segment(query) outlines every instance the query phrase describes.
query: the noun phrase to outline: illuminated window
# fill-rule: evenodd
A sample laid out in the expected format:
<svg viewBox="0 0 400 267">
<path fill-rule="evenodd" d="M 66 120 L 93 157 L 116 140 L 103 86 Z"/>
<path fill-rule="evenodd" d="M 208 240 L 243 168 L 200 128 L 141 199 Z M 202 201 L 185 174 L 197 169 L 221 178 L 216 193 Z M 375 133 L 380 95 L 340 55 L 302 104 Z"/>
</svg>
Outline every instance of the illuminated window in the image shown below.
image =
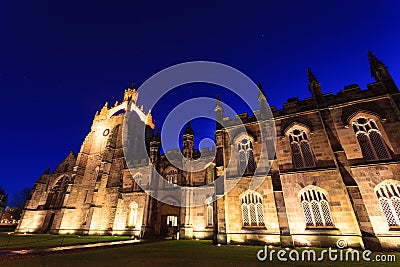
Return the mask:
<svg viewBox="0 0 400 267">
<path fill-rule="evenodd" d="M 375 192 L 377 196 L 380 203 L 382 209 L 385 215 L 388 225 L 392 227 L 395 226 L 400 226 L 400 185 L 392 182 L 383 182 L 375 188 Z"/>
<path fill-rule="evenodd" d="M 211 204 L 208 204 L 207 207 L 207 226 L 213 226 L 213 208 Z"/>
<path fill-rule="evenodd" d="M 173 169 L 169 171 L 168 170 L 166 177 L 167 182 L 170 184 L 177 184 L 177 180 L 178 176 L 177 170 Z"/>
<path fill-rule="evenodd" d="M 368 119 L 360 116 L 357 120 L 352 123 L 353 129 L 356 134 L 363 156 L 367 161 L 380 160 L 389 159 L 391 158 L 387 147 L 383 139 L 375 121 L 372 119 Z"/>
<path fill-rule="evenodd" d="M 167 226 L 174 227 L 178 226 L 177 225 L 177 216 L 170 215 L 168 216 L 167 217 Z"/>
<path fill-rule="evenodd" d="M 129 227 L 133 227 L 133 229 L 136 225 L 138 212 L 138 204 L 136 202 L 132 202 L 129 206 L 129 210 L 127 220 L 127 226 Z"/>
<path fill-rule="evenodd" d="M 291 146 L 292 152 L 292 158 L 293 164 L 296 169 L 315 167 L 315 163 L 314 158 L 308 138 L 307 133 L 303 130 L 295 129 L 289 134 L 289 138 Z"/>
<path fill-rule="evenodd" d="M 262 200 L 262 196 L 260 194 L 253 191 L 249 191 L 249 192 L 242 196 L 241 201 L 242 216 L 242 220 L 243 226 L 247 227 L 256 226 L 265 226 L 263 208 Z"/>
<path fill-rule="evenodd" d="M 253 150 L 253 146 L 252 141 L 246 138 L 243 138 L 242 140 L 238 142 L 237 146 L 239 158 L 239 170 L 240 174 L 254 174 L 256 165 L 255 164 Z"/>
<path fill-rule="evenodd" d="M 320 227 L 333 226 L 333 222 L 328 202 L 325 193 L 321 190 L 315 187 L 308 187 L 300 191 L 300 197 L 304 215 L 305 221 L 307 227 Z"/>
</svg>

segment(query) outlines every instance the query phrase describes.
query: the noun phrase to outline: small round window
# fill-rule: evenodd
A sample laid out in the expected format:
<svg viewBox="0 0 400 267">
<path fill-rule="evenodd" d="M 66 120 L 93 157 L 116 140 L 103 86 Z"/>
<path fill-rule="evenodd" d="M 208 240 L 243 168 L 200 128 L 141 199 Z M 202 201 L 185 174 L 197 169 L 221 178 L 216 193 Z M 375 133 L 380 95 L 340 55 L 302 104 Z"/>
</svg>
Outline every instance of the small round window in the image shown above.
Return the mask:
<svg viewBox="0 0 400 267">
<path fill-rule="evenodd" d="M 109 128 L 108 130 L 107 128 L 105 131 L 104 129 L 103 136 L 108 136 L 110 132 Z"/>
</svg>

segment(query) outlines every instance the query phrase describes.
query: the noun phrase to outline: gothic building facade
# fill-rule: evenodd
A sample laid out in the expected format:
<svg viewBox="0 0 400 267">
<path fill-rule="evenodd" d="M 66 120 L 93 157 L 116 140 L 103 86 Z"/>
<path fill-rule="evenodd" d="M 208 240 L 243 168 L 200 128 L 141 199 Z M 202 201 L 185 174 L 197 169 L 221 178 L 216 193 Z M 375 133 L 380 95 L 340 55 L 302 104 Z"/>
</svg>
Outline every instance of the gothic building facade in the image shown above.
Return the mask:
<svg viewBox="0 0 400 267">
<path fill-rule="evenodd" d="M 186 172 L 171 164 L 165 155 L 160 155 L 160 136 L 153 133 L 154 126 L 150 113 L 146 114 L 137 104 L 138 94 L 134 88 L 125 90 L 124 100 L 110 108 L 106 104 L 95 116 L 91 130 L 85 139 L 78 154 L 71 152 L 53 172 L 47 171 L 39 177 L 24 210 L 17 232 L 73 234 L 96 234 L 133 235 L 141 238 L 170 237 L 212 239 L 221 244 L 248 243 L 282 246 L 334 246 L 339 239 L 348 243 L 349 247 L 379 250 L 400 250 L 400 94 L 386 66 L 371 53 L 368 53 L 371 74 L 375 81 L 362 91 L 358 85 L 349 85 L 336 94 L 323 94 L 319 82 L 308 68 L 308 85 L 313 97 L 301 101 L 296 98 L 289 99 L 282 109 L 271 108 L 276 129 L 276 155 L 270 162 L 259 161 L 262 142 L 257 126 L 265 123 L 247 114 L 239 114 L 233 119 L 225 116 L 219 98 L 215 110 L 217 119 L 224 121 L 224 127 L 217 126 L 214 133 L 216 146 L 211 150 L 197 151 L 193 144 L 195 134 L 189 123 L 183 135 L 183 150 L 167 151 L 171 157 L 183 153 L 185 160 L 212 159 L 212 163 L 201 171 Z M 143 177 L 153 177 L 151 165 L 170 183 L 194 187 L 213 183 L 215 177 L 222 175 L 222 188 L 235 181 L 233 188 L 215 201 L 209 201 L 210 196 L 204 196 L 204 205 L 195 207 L 180 207 L 164 203 L 148 196 L 135 181 Z M 147 151 L 151 160 L 136 163 L 134 171 L 128 169 L 123 153 L 122 125 L 126 111 L 137 113 L 138 123 L 146 124 Z M 253 191 L 248 188 L 253 176 L 263 177 L 262 185 Z M 259 96 L 260 109 L 253 112 L 259 114 L 266 106 L 266 99 Z M 245 125 L 246 135 L 239 131 L 234 135 L 228 135 L 241 125 Z M 272 168 L 262 168 L 269 164 Z M 264 93 L 260 84 L 260 93 Z"/>
</svg>

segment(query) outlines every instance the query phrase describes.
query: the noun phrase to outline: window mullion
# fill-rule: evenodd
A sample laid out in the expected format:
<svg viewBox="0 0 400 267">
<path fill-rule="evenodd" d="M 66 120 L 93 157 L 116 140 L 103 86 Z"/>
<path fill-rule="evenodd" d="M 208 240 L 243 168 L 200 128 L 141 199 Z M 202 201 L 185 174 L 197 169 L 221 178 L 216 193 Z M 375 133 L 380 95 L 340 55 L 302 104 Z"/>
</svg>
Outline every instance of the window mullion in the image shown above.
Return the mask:
<svg viewBox="0 0 400 267">
<path fill-rule="evenodd" d="M 303 168 L 304 167 L 306 167 L 306 164 L 303 152 L 303 148 L 302 147 L 301 142 L 297 143 L 299 144 L 299 149 L 302 161 Z"/>
<path fill-rule="evenodd" d="M 255 207 L 256 222 L 257 226 L 259 226 L 259 220 L 258 209 L 258 205 L 257 207 L 258 202 L 257 202 L 254 207 Z"/>
<path fill-rule="evenodd" d="M 251 217 L 250 204 L 247 204 L 247 208 L 248 218 L 249 226 L 251 227 L 252 226 Z"/>
<path fill-rule="evenodd" d="M 310 211 L 312 222 L 314 226 L 316 226 L 316 222 L 313 209 L 312 208 L 311 202 L 309 200 L 308 202 L 307 200 Z"/>
<path fill-rule="evenodd" d="M 398 216 L 393 204 L 391 199 L 387 198 L 388 200 L 388 204 L 390 208 L 392 214 L 396 222 L 396 224 L 400 226 L 400 218 Z"/>
<path fill-rule="evenodd" d="M 370 132 L 366 132 L 367 139 L 371 149 L 374 155 L 375 159 L 379 159 L 379 157 L 376 151 L 374 144 L 372 143 L 369 133 Z"/>
<path fill-rule="evenodd" d="M 325 226 L 327 225 L 326 222 L 324 213 L 322 209 L 321 201 L 318 201 L 318 205 L 320 212 L 323 224 Z"/>
</svg>

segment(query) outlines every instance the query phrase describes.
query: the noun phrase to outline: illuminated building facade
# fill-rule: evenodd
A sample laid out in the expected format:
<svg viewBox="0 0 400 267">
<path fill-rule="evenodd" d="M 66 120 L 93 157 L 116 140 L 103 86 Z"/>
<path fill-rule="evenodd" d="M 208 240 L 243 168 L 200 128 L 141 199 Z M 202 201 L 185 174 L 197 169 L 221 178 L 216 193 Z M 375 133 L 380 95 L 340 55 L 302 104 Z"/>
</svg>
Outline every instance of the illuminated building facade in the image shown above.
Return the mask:
<svg viewBox="0 0 400 267">
<path fill-rule="evenodd" d="M 183 150 L 168 151 L 173 158 L 174 153 L 182 153 L 186 160 L 195 160 L 202 156 L 214 160 L 204 170 L 191 173 L 183 171 L 170 164 L 165 155 L 160 155 L 160 136 L 153 133 L 154 126 L 151 116 L 137 106 L 138 93 L 133 88 L 125 90 L 124 101 L 109 108 L 106 104 L 95 116 L 91 130 L 85 139 L 78 154 L 71 152 L 53 172 L 47 171 L 37 180 L 18 227 L 17 232 L 32 232 L 133 235 L 142 238 L 162 236 L 171 237 L 180 234 L 180 238 L 207 238 L 219 243 L 241 243 L 268 244 L 280 246 L 334 246 L 339 239 L 345 240 L 350 247 L 380 250 L 400 250 L 400 104 L 400 94 L 386 66 L 369 52 L 371 74 L 375 81 L 362 91 L 358 85 L 349 85 L 335 95 L 322 93 L 319 81 L 308 68 L 308 85 L 313 97 L 302 100 L 291 98 L 284 104 L 282 109 L 271 108 L 276 128 L 276 154 L 272 162 L 259 162 L 260 150 L 264 142 L 260 138 L 256 117 L 240 113 L 233 119 L 224 116 L 223 106 L 218 98 L 215 110 L 217 119 L 225 121 L 225 127 L 217 127 L 214 134 L 216 146 L 213 150 L 198 151 L 192 146 L 195 134 L 189 123 L 183 135 Z M 232 182 L 239 180 L 232 190 L 214 202 L 205 200 L 203 206 L 186 208 L 165 204 L 150 197 L 138 186 L 133 176 L 138 179 L 152 176 L 149 164 L 153 164 L 157 170 L 169 183 L 194 187 L 212 183 L 215 178 L 224 173 L 222 187 Z M 126 110 L 137 113 L 138 121 L 147 125 L 146 137 L 150 161 L 138 162 L 136 169 L 130 171 L 126 164 L 122 147 L 122 129 L 123 115 Z M 265 177 L 260 187 L 253 191 L 248 189 L 252 175 Z M 230 136 L 240 124 L 245 126 L 247 134 L 239 131 Z M 265 98 L 259 97 L 260 111 L 267 106 Z"/>
</svg>

